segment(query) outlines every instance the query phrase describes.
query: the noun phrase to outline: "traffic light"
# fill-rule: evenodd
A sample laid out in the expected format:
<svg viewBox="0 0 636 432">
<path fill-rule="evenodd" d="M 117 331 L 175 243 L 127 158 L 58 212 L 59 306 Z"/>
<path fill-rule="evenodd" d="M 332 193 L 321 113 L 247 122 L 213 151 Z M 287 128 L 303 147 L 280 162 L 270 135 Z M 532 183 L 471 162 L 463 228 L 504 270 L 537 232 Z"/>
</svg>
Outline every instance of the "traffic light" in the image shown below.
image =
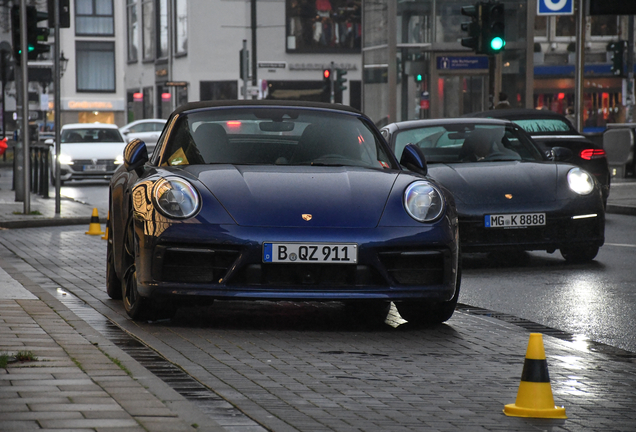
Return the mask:
<svg viewBox="0 0 636 432">
<path fill-rule="evenodd" d="M 331 89 L 332 73 L 331 69 L 328 68 L 323 70 L 323 92 L 330 94 L 331 93 Z"/>
<path fill-rule="evenodd" d="M 50 46 L 45 44 L 39 43 L 48 41 L 49 29 L 46 27 L 38 27 L 38 22 L 44 20 L 48 20 L 48 14 L 37 10 L 35 6 L 27 6 L 26 10 L 27 32 L 27 43 L 28 49 L 27 58 L 30 60 L 36 60 L 39 55 L 50 51 Z M 21 53 L 20 6 L 14 5 L 11 10 L 12 33 L 13 53 L 16 60 L 19 60 Z"/>
<path fill-rule="evenodd" d="M 624 55 L 625 49 L 627 44 L 626 41 L 619 41 L 615 42 L 610 42 L 607 46 L 607 51 L 612 53 L 612 58 L 611 71 L 614 76 L 625 76 L 624 71 Z"/>
<path fill-rule="evenodd" d="M 347 74 L 347 71 L 343 69 L 337 69 L 336 71 L 335 90 L 338 91 L 343 91 L 347 89 L 347 86 L 344 85 L 347 81 L 347 79 L 343 76 Z"/>
<path fill-rule="evenodd" d="M 415 82 L 417 83 L 421 83 L 423 80 L 423 74 L 419 73 L 418 73 L 414 75 Z"/>
<path fill-rule="evenodd" d="M 505 38 L 505 15 L 504 4 L 497 2 L 491 2 L 489 3 L 483 3 L 482 12 L 482 23 L 483 53 L 491 55 L 495 55 L 503 50 L 506 43 Z"/>
<path fill-rule="evenodd" d="M 481 15 L 482 3 L 478 1 L 475 5 L 465 6 L 461 7 L 461 14 L 466 16 L 471 17 L 471 21 L 461 23 L 461 27 L 462 31 L 466 31 L 468 37 L 461 38 L 461 45 L 472 49 L 477 53 L 481 53 L 481 42 L 482 30 Z"/>
<path fill-rule="evenodd" d="M 40 54 L 46 53 L 50 51 L 50 46 L 39 42 L 48 42 L 49 31 L 49 27 L 38 27 L 38 22 L 45 20 L 49 21 L 47 12 L 38 11 L 35 6 L 27 6 L 27 34 L 28 56 L 28 60 L 36 60 Z"/>
</svg>

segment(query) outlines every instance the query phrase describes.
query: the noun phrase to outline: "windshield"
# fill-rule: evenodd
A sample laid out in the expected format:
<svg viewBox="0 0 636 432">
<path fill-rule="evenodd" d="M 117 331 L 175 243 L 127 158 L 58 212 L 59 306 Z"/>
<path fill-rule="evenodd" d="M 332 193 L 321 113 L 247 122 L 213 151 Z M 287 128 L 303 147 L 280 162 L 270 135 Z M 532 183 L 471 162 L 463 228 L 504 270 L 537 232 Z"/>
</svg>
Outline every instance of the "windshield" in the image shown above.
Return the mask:
<svg viewBox="0 0 636 432">
<path fill-rule="evenodd" d="M 558 132 L 566 132 L 571 133 L 572 131 L 569 125 L 565 121 L 558 119 L 521 119 L 513 121 L 530 134 L 535 133 Z"/>
<path fill-rule="evenodd" d="M 92 128 L 87 128 L 85 129 L 67 129 L 62 131 L 61 136 L 61 143 L 93 143 L 116 142 L 120 143 L 124 141 L 118 129 Z"/>
<path fill-rule="evenodd" d="M 544 159 L 541 153 L 531 140 L 521 131 L 514 126 L 488 125 L 458 123 L 452 124 L 411 129 L 398 132 L 395 141 L 395 152 L 399 161 L 406 144 L 415 144 L 423 150 L 428 163 L 457 163 L 514 160 L 512 161 L 539 161 Z"/>
<path fill-rule="evenodd" d="M 299 108 L 256 107 L 252 108 L 236 108 L 210 109 L 180 114 L 173 128 L 168 128 L 169 134 L 161 152 L 159 165 L 175 166 L 199 164 L 273 165 L 327 165 L 340 166 L 345 165 L 397 169 L 381 141 L 363 121 L 352 115 Z"/>
</svg>

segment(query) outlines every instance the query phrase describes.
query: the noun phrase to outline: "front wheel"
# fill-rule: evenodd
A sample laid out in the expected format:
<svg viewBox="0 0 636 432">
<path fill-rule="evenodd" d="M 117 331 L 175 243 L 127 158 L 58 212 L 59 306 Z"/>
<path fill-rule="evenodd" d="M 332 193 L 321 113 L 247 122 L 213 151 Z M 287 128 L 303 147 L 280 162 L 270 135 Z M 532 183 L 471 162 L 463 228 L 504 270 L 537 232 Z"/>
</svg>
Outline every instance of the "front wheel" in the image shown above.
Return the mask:
<svg viewBox="0 0 636 432">
<path fill-rule="evenodd" d="M 594 245 L 579 245 L 581 246 L 563 248 L 559 249 L 561 254 L 566 261 L 573 263 L 583 263 L 588 262 L 592 260 L 598 255 L 599 247 Z"/>
</svg>

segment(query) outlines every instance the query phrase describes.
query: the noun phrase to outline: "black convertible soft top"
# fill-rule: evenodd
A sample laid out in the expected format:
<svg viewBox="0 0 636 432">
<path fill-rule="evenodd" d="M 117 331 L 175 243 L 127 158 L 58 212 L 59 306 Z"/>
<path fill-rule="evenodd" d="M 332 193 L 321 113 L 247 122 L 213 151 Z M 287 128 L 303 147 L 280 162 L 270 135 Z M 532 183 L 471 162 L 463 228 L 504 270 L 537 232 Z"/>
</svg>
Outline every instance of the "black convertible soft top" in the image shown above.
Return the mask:
<svg viewBox="0 0 636 432">
<path fill-rule="evenodd" d="M 251 107 L 257 106 L 264 107 L 268 106 L 275 107 L 288 107 L 311 108 L 335 110 L 356 114 L 362 114 L 361 112 L 349 106 L 338 104 L 334 104 L 318 102 L 294 101 L 268 100 L 225 100 L 221 101 L 205 101 L 191 102 L 180 106 L 174 111 L 172 115 L 187 111 L 208 108 L 231 107 L 242 107 L 240 106 Z"/>
</svg>

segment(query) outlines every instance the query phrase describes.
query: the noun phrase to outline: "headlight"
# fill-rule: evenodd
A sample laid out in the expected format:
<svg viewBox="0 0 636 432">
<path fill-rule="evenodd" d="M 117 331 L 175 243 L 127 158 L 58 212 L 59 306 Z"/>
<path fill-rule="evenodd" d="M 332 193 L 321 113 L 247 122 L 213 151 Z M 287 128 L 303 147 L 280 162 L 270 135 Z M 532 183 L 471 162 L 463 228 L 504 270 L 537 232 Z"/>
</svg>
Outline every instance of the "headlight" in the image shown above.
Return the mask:
<svg viewBox="0 0 636 432">
<path fill-rule="evenodd" d="M 123 164 L 123 154 L 121 154 L 117 156 L 114 162 L 117 165 L 119 165 Z"/>
<path fill-rule="evenodd" d="M 571 190 L 580 195 L 586 195 L 592 192 L 594 188 L 594 180 L 590 174 L 583 170 L 579 168 L 573 168 L 568 172 L 567 177 L 568 183 Z"/>
<path fill-rule="evenodd" d="M 63 154 L 60 154 L 59 156 L 59 160 L 60 164 L 65 165 L 71 165 L 73 164 L 73 160 L 71 156 Z"/>
<path fill-rule="evenodd" d="M 444 201 L 441 192 L 430 183 L 423 181 L 417 181 L 408 186 L 404 194 L 404 203 L 406 210 L 411 217 L 420 222 L 429 222 L 438 218 L 442 213 L 444 209 Z"/>
<path fill-rule="evenodd" d="M 158 209 L 161 213 L 170 218 L 181 219 L 189 218 L 196 214 L 199 209 L 200 203 L 199 195 L 194 187 L 188 182 L 179 178 L 170 178 L 164 179 L 162 178 L 155 184 L 153 196 Z"/>
</svg>

